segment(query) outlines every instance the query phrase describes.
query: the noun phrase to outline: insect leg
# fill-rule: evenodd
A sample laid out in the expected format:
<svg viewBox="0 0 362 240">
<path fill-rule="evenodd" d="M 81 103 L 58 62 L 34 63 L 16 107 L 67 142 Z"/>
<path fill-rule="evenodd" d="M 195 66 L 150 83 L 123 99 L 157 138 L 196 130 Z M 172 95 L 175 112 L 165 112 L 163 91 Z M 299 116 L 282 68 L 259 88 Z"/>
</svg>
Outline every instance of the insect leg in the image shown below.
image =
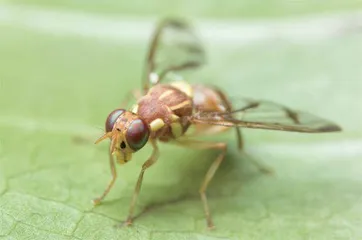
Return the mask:
<svg viewBox="0 0 362 240">
<path fill-rule="evenodd" d="M 153 146 L 153 151 L 151 155 L 147 161 L 142 165 L 142 168 L 140 173 L 138 179 L 133 195 L 130 206 L 129 210 L 129 214 L 126 221 L 122 224 L 127 226 L 131 224 L 132 224 L 134 208 L 137 201 L 138 196 L 140 191 L 143 179 L 143 177 L 145 170 L 154 164 L 157 160 L 158 159 L 159 153 L 158 147 L 155 141 L 156 140 L 151 140 L 152 148 Z"/>
<path fill-rule="evenodd" d="M 109 150 L 109 158 L 111 171 L 112 177 L 111 181 L 110 181 L 102 195 L 99 197 L 94 199 L 93 202 L 94 205 L 99 205 L 103 199 L 104 199 L 111 189 L 112 188 L 117 177 L 117 172 L 115 166 L 114 160 L 112 154 L 111 155 L 111 150 Z"/>
<path fill-rule="evenodd" d="M 243 151 L 244 143 L 242 136 L 241 131 L 239 127 L 235 127 L 236 134 L 237 140 L 237 146 L 240 153 L 244 154 L 246 158 L 254 164 L 261 173 L 268 174 L 273 174 L 274 172 L 270 167 L 264 166 L 255 159 L 250 156 Z M 223 92 L 216 88 L 215 89 L 218 93 L 227 111 L 232 111 L 232 105 L 228 100 L 226 96 Z M 241 109 L 244 111 L 254 108 L 260 105 L 260 103 L 256 102 L 250 102 L 250 103 Z M 291 114 L 287 115 L 290 116 Z"/>
<path fill-rule="evenodd" d="M 214 226 L 214 223 L 213 223 L 207 199 L 206 192 L 207 188 L 215 173 L 219 167 L 226 154 L 227 147 L 226 143 L 219 142 L 219 143 L 204 142 L 200 141 L 192 140 L 180 140 L 176 142 L 178 143 L 178 144 L 183 146 L 198 149 L 216 149 L 221 150 L 220 154 L 218 156 L 212 164 L 207 172 L 199 190 L 203 204 L 208 228 L 213 230 Z"/>
<path fill-rule="evenodd" d="M 256 159 L 252 157 L 243 150 L 243 141 L 240 129 L 241 128 L 235 127 L 237 139 L 237 145 L 239 152 L 247 158 L 251 163 L 255 165 L 255 166 L 258 170 L 259 171 L 264 174 L 274 174 L 274 170 L 269 167 L 264 165 L 261 163 Z"/>
<path fill-rule="evenodd" d="M 242 151 L 242 150 L 244 146 L 244 142 L 242 137 L 240 128 L 239 127 L 235 127 L 237 139 L 237 146 L 240 151 Z"/>
<path fill-rule="evenodd" d="M 221 99 L 223 104 L 228 112 L 232 111 L 233 108 L 231 103 L 223 92 L 219 89 L 215 88 L 215 90 L 219 95 Z M 242 136 L 241 131 L 239 127 L 235 127 L 237 139 L 237 146 L 239 150 L 242 150 L 244 145 L 244 142 Z M 246 107 L 248 108 L 252 108 L 255 104 L 250 104 Z"/>
<path fill-rule="evenodd" d="M 246 153 L 244 150 L 240 149 L 239 150 L 240 154 L 242 155 L 255 166 L 258 170 L 259 171 L 264 174 L 272 175 L 274 174 L 274 170 L 270 167 L 266 166 L 258 161 L 258 160 Z"/>
</svg>

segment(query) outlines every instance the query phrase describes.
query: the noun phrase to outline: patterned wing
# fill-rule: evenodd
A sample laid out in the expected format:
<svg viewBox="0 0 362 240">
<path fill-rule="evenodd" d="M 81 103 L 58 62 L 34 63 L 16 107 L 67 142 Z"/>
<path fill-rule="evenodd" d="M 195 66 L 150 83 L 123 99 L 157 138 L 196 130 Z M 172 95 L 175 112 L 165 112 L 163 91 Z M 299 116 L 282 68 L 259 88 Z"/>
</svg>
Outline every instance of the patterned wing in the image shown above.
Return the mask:
<svg viewBox="0 0 362 240">
<path fill-rule="evenodd" d="M 150 43 L 149 51 L 147 55 L 143 79 L 143 90 L 146 92 L 151 86 L 160 82 L 172 73 L 178 73 L 182 70 L 193 69 L 202 65 L 205 61 L 205 55 L 204 50 L 199 40 L 195 34 L 192 27 L 184 21 L 175 19 L 166 19 L 158 24 Z"/>
<path fill-rule="evenodd" d="M 204 124 L 218 125 L 230 127 L 240 127 L 262 129 L 285 131 L 310 133 L 329 132 L 341 131 L 340 127 L 334 123 L 306 112 L 296 111 L 281 105 L 272 102 L 246 99 L 238 99 L 238 107 L 233 110 L 226 112 L 209 112 L 197 111 L 191 118 L 191 122 L 195 123 Z"/>
</svg>

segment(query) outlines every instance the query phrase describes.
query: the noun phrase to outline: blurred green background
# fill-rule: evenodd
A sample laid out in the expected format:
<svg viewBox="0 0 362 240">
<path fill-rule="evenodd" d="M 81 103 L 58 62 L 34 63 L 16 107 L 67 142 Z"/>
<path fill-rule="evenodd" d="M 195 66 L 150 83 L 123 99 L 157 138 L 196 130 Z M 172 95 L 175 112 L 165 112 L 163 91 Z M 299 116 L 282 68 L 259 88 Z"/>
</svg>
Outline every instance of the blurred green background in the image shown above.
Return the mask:
<svg viewBox="0 0 362 240">
<path fill-rule="evenodd" d="M 337 12 L 345 10 L 355 10 L 362 6 L 362 2 L 358 0 L 320 0 L 316 1 L 310 0 L 293 1 L 287 0 L 273 0 L 263 1 L 259 0 L 253 1 L 250 0 L 237 2 L 233 0 L 227 0 L 222 2 L 215 0 L 203 0 L 199 1 L 187 0 L 166 1 L 160 0 L 146 2 L 141 0 L 127 1 L 115 1 L 111 0 L 97 1 L 90 1 L 82 0 L 78 1 L 64 0 L 55 0 L 51 1 L 41 0 L 8 0 L 7 2 L 21 4 L 31 4 L 37 6 L 42 6 L 66 9 L 74 9 L 82 11 L 112 14 L 118 15 L 120 14 L 146 16 L 179 15 L 192 17 L 229 18 L 252 18 L 279 17 L 304 14 L 309 13 L 322 13 Z"/>
<path fill-rule="evenodd" d="M 0 1 L 0 239 L 282 239 L 362 239 L 362 109 L 362 63 L 361 1 L 238 1 L 156 1 L 152 2 L 130 1 L 18 1 Z M 143 60 L 152 28 L 160 17 L 172 15 L 190 18 L 198 28 L 208 53 L 208 65 L 193 78 L 194 82 L 208 82 L 218 85 L 232 96 L 244 96 L 272 100 L 331 119 L 343 127 L 343 133 L 314 135 L 253 130 L 245 130 L 246 151 L 276 171 L 275 177 L 262 175 L 245 159 L 238 154 L 233 133 L 214 137 L 209 140 L 226 140 L 230 145 L 227 157 L 209 188 L 209 201 L 216 227 L 211 233 L 206 230 L 202 206 L 198 194 L 198 186 L 217 152 L 195 151 L 161 144 L 161 157 L 157 164 L 146 172 L 137 208 L 138 213 L 147 210 L 130 228 L 114 229 L 114 224 L 125 219 L 133 190 L 141 165 L 150 153 L 149 147 L 134 155 L 133 161 L 118 168 L 119 179 L 102 206 L 93 208 L 90 200 L 102 192 L 110 177 L 107 155 L 107 144 L 93 145 L 92 141 L 101 135 L 107 113 L 118 107 L 126 92 L 139 87 Z M 90 138 L 91 142 L 76 142 L 76 138 Z M 224 33 L 220 26 L 233 26 Z"/>
</svg>

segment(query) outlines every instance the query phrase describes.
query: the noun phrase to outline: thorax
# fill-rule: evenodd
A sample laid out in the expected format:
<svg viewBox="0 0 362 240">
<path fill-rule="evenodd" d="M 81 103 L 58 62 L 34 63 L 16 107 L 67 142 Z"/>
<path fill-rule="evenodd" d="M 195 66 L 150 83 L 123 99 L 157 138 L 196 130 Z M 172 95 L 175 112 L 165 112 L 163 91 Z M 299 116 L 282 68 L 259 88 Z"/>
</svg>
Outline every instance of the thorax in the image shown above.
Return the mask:
<svg viewBox="0 0 362 240">
<path fill-rule="evenodd" d="M 187 118 L 192 115 L 193 110 L 192 87 L 183 81 L 182 84 L 158 84 L 151 88 L 146 95 L 140 98 L 136 106 L 133 111 L 138 114 L 141 118 L 149 124 L 151 128 L 151 138 L 157 138 L 162 141 L 166 141 L 180 137 L 186 132 L 190 124 Z"/>
</svg>

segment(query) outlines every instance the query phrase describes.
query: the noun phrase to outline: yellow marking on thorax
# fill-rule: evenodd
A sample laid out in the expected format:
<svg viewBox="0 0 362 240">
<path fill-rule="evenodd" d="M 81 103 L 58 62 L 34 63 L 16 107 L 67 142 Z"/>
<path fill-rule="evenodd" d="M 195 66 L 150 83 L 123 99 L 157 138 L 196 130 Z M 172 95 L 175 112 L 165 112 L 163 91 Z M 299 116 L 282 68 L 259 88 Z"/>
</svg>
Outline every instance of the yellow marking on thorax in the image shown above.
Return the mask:
<svg viewBox="0 0 362 240">
<path fill-rule="evenodd" d="M 138 104 L 136 104 L 131 108 L 131 112 L 135 113 L 136 115 L 138 112 L 138 106 L 139 108 Z"/>
<path fill-rule="evenodd" d="M 183 107 L 191 104 L 190 100 L 186 100 L 176 105 L 168 107 L 173 111 L 179 109 Z"/>
<path fill-rule="evenodd" d="M 183 132 L 183 130 L 180 122 L 175 122 L 171 124 L 171 130 L 174 137 L 177 138 L 181 136 Z"/>
<path fill-rule="evenodd" d="M 175 91 L 172 90 L 168 90 L 166 91 L 160 95 L 159 100 L 161 100 L 166 97 L 170 95 Z"/>
<path fill-rule="evenodd" d="M 154 132 L 155 132 L 160 129 L 165 125 L 164 121 L 160 118 L 158 118 L 154 120 L 150 123 L 151 131 Z"/>
<path fill-rule="evenodd" d="M 179 117 L 177 115 L 173 114 L 172 113 L 171 118 L 172 122 L 175 122 L 179 120 Z"/>
<path fill-rule="evenodd" d="M 172 83 L 171 82 L 171 86 L 172 86 L 178 89 L 187 95 L 187 96 L 192 98 L 193 96 L 193 90 L 192 86 L 188 83 L 184 81 L 176 81 Z"/>
</svg>

